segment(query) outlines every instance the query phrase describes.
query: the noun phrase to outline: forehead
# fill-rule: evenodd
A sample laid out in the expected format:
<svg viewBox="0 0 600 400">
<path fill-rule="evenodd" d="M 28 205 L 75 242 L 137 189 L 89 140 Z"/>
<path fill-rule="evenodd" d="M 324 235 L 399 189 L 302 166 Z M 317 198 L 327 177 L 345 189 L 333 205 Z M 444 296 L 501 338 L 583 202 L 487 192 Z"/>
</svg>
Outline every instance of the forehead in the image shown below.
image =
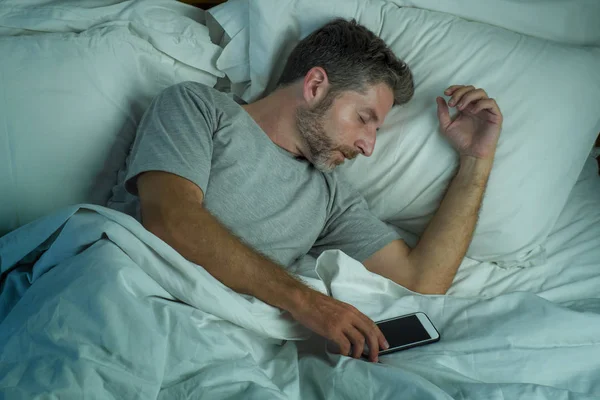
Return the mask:
<svg viewBox="0 0 600 400">
<path fill-rule="evenodd" d="M 348 106 L 355 106 L 358 108 L 374 110 L 379 120 L 382 121 L 386 114 L 389 112 L 393 105 L 394 101 L 394 95 L 392 89 L 384 83 L 380 83 L 375 85 L 369 85 L 364 92 L 350 91 L 346 91 L 337 99 L 341 105 Z"/>
</svg>

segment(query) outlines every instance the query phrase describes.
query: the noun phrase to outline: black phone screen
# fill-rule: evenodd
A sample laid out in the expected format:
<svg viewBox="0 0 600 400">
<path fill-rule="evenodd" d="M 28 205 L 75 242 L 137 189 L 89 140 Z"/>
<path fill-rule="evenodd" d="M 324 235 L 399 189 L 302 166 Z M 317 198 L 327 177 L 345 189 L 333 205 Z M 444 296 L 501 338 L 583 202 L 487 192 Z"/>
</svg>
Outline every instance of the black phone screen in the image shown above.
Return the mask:
<svg viewBox="0 0 600 400">
<path fill-rule="evenodd" d="M 377 326 L 378 326 L 388 342 L 391 348 L 398 347 L 430 339 L 432 339 L 421 323 L 416 315 L 413 315 L 386 322 L 378 323 Z"/>
</svg>

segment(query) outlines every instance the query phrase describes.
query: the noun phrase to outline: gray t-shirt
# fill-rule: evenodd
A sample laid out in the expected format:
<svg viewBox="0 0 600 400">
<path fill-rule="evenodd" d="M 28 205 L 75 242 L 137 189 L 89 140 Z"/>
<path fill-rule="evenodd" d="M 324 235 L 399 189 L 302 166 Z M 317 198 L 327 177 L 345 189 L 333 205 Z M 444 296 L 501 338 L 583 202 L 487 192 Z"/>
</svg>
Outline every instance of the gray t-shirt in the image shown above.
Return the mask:
<svg viewBox="0 0 600 400">
<path fill-rule="evenodd" d="M 363 261 L 393 240 L 399 238 L 398 234 L 371 213 L 364 199 L 336 173 L 322 173 L 306 160 L 297 157 L 275 144 L 242 107 L 228 95 L 198 83 L 186 82 L 165 89 L 152 103 L 142 119 L 125 166 L 119 173 L 119 180 L 108 206 L 140 219 L 139 200 L 137 196 L 136 177 L 146 171 L 164 171 L 178 175 L 191 181 L 200 187 L 204 194 L 204 207 L 235 235 L 256 250 L 284 266 L 289 266 L 300 257 L 308 253 L 315 256 L 328 249 L 340 249 L 357 260 Z"/>
</svg>

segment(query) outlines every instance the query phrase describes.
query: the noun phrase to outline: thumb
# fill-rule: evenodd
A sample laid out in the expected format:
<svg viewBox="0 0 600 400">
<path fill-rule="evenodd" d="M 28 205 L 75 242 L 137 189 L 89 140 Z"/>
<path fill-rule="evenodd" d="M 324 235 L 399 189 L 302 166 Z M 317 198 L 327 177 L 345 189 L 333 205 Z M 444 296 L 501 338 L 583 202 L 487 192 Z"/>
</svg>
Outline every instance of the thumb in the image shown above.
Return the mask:
<svg viewBox="0 0 600 400">
<path fill-rule="evenodd" d="M 440 124 L 443 130 L 445 131 L 447 127 L 451 124 L 452 121 L 449 114 L 449 109 L 444 99 L 438 96 L 436 99 L 437 107 L 437 113 Z"/>
</svg>

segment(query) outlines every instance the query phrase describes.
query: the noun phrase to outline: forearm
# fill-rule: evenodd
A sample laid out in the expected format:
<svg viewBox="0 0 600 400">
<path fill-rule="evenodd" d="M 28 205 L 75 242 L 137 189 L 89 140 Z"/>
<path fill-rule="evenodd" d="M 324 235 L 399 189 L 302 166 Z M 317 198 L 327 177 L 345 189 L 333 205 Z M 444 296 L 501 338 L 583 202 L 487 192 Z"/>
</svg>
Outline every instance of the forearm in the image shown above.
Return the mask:
<svg viewBox="0 0 600 400">
<path fill-rule="evenodd" d="M 472 157 L 461 157 L 459 169 L 439 207 L 414 249 L 410 252 L 409 257 L 410 262 L 418 273 L 416 285 L 418 291 L 424 293 L 445 293 L 451 285 L 457 270 L 465 255 L 470 243 L 475 229 L 482 200 L 492 165 L 492 160 L 483 160 Z"/>
<path fill-rule="evenodd" d="M 248 294 L 276 307 L 289 311 L 297 305 L 301 296 L 312 290 L 281 267 L 245 244 L 231 233 L 212 215 L 205 209 L 196 203 L 178 209 L 168 208 L 147 210 L 147 213 L 153 213 L 152 217 L 143 218 L 147 228 L 170 245 L 187 259 L 201 266 L 222 283 L 240 293 Z"/>
</svg>

